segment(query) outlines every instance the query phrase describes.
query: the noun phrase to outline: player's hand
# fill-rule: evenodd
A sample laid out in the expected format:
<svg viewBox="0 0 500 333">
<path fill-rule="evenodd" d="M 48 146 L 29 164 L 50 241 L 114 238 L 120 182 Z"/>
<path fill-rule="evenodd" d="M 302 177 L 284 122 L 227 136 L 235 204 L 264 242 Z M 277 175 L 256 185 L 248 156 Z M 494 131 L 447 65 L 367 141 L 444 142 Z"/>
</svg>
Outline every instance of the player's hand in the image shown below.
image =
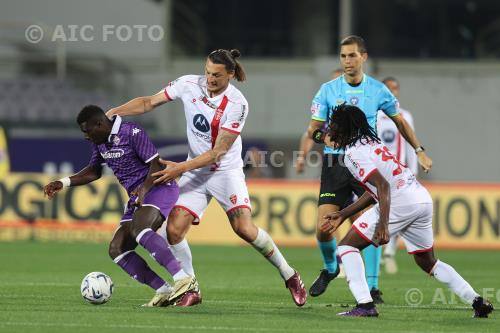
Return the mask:
<svg viewBox="0 0 500 333">
<path fill-rule="evenodd" d="M 422 168 L 425 173 L 427 173 L 431 170 L 432 166 L 432 160 L 427 156 L 425 152 L 420 152 L 416 155 L 418 156 L 418 161 Z"/>
<path fill-rule="evenodd" d="M 373 242 L 378 245 L 383 245 L 388 243 L 390 239 L 388 228 L 387 224 L 385 222 L 384 224 L 379 222 L 376 227 L 375 232 L 373 239 Z"/>
<path fill-rule="evenodd" d="M 49 197 L 47 198 L 52 199 L 55 195 L 58 192 L 63 189 L 63 185 L 61 181 L 57 180 L 58 181 L 54 181 L 44 186 L 43 190 L 44 192 L 44 196 Z"/>
<path fill-rule="evenodd" d="M 113 119 L 111 118 L 115 115 L 114 110 L 115 109 L 111 109 L 106 112 L 106 116 L 110 119 Z"/>
<path fill-rule="evenodd" d="M 295 166 L 297 175 L 298 174 L 302 174 L 304 172 L 305 168 L 305 160 L 303 156 L 299 156 L 296 161 L 296 166 Z"/>
<path fill-rule="evenodd" d="M 345 220 L 345 219 L 339 211 L 333 213 L 327 214 L 323 216 L 323 220 L 320 226 L 320 230 L 323 232 L 332 234 L 336 231 Z"/>
<path fill-rule="evenodd" d="M 165 169 L 159 171 L 152 174 L 152 176 L 157 177 L 159 177 L 153 181 L 155 184 L 162 183 L 166 183 L 176 179 L 178 177 L 183 173 L 179 163 L 164 160 L 160 158 L 159 161 L 161 164 L 165 165 Z"/>
</svg>

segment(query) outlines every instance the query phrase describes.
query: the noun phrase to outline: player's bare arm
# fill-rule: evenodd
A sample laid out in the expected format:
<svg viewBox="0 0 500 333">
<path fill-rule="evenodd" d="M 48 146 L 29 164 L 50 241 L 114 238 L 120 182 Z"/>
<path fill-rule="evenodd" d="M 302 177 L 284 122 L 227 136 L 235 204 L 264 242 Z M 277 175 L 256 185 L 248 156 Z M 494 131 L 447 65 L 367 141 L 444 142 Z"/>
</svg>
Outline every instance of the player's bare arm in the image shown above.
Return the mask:
<svg viewBox="0 0 500 333">
<path fill-rule="evenodd" d="M 387 244 L 390 238 L 388 228 L 389 215 L 390 209 L 391 197 L 390 190 L 390 186 L 386 179 L 382 176 L 377 169 L 368 179 L 367 181 L 377 189 L 377 193 L 380 211 L 379 220 L 378 224 L 377 224 L 373 240 L 374 244 L 380 245 Z"/>
<path fill-rule="evenodd" d="M 166 166 L 164 169 L 153 174 L 153 176 L 158 177 L 153 183 L 159 183 L 171 181 L 179 176 L 183 173 L 192 170 L 204 167 L 219 162 L 229 150 L 239 135 L 222 129 L 218 137 L 217 138 L 213 149 L 209 150 L 193 159 L 181 163 L 177 163 L 160 159 L 160 163 Z"/>
<path fill-rule="evenodd" d="M 141 206 L 145 196 L 150 190 L 154 186 L 154 182 L 155 178 L 153 174 L 163 169 L 163 165 L 159 161 L 159 155 L 149 163 L 150 166 L 148 174 L 145 179 L 143 183 L 136 188 L 132 193 L 138 196 L 137 200 L 135 204 L 137 207 Z"/>
<path fill-rule="evenodd" d="M 94 181 L 100 178 L 102 174 L 102 167 L 95 165 L 93 166 L 88 166 L 83 169 L 75 175 L 69 177 L 70 182 L 70 186 L 75 186 L 84 185 Z M 63 184 L 61 180 L 56 180 L 44 186 L 44 195 L 51 199 L 60 191 L 63 189 Z"/>
<path fill-rule="evenodd" d="M 372 195 L 365 191 L 362 196 L 352 204 L 345 208 L 340 211 L 334 212 L 323 216 L 323 222 L 320 228 L 323 232 L 333 233 L 340 227 L 345 220 L 358 213 L 361 212 L 368 207 L 376 202 Z"/>
<path fill-rule="evenodd" d="M 312 139 L 313 139 L 313 135 L 316 130 L 320 130 L 323 126 L 324 122 L 325 121 L 311 120 L 308 127 L 307 132 L 308 137 Z"/>
<path fill-rule="evenodd" d="M 137 115 L 145 113 L 150 111 L 157 107 L 170 101 L 162 90 L 156 94 L 151 96 L 138 97 L 122 105 L 115 108 L 110 109 L 106 114 L 107 117 L 110 118 L 114 115 L 126 116 L 133 115 Z"/>
<path fill-rule="evenodd" d="M 297 157 L 296 166 L 296 172 L 300 174 L 303 173 L 305 166 L 305 159 L 306 157 L 312 149 L 314 145 L 314 142 L 309 135 L 308 131 L 306 131 L 302 136 L 300 142 L 299 149 L 299 153 Z"/>
<path fill-rule="evenodd" d="M 415 133 L 411 127 L 405 119 L 399 114 L 398 114 L 390 118 L 393 120 L 401 134 L 406 140 L 406 141 L 410 143 L 414 149 L 422 146 L 417 138 Z M 418 159 L 419 163 L 424 171 L 426 173 L 430 171 L 432 167 L 432 160 L 426 155 L 425 151 L 417 151 Z"/>
</svg>

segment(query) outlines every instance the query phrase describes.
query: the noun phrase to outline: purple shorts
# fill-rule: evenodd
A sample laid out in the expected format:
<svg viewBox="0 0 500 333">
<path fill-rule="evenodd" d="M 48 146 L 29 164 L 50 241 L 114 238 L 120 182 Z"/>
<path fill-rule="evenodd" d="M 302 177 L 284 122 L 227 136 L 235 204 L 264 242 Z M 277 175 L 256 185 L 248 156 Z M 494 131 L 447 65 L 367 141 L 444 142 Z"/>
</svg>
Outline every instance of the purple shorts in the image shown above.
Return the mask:
<svg viewBox="0 0 500 333">
<path fill-rule="evenodd" d="M 179 188 L 176 182 L 172 180 L 172 182 L 153 186 L 145 196 L 142 206 L 150 206 L 158 209 L 165 219 L 167 219 L 170 212 L 174 206 L 179 196 Z M 133 206 L 138 196 L 132 195 L 126 205 L 124 214 L 121 218 L 120 223 L 131 221 L 135 211 L 139 207 Z"/>
</svg>

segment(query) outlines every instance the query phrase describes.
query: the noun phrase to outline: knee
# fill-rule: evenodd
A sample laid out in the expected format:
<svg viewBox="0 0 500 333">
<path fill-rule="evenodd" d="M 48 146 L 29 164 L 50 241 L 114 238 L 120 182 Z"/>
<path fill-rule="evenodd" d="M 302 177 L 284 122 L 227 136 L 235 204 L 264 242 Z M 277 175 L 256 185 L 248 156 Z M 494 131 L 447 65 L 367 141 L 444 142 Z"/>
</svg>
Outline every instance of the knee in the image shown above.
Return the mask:
<svg viewBox="0 0 500 333">
<path fill-rule="evenodd" d="M 109 245 L 108 253 L 111 259 L 113 260 L 118 257 L 121 253 L 122 251 L 119 245 L 114 242 L 111 242 Z"/>
<path fill-rule="evenodd" d="M 437 261 L 433 256 L 421 256 L 415 255 L 415 260 L 418 266 L 425 272 L 430 274 Z"/>
<path fill-rule="evenodd" d="M 175 245 L 181 242 L 184 238 L 184 233 L 183 229 L 179 227 L 172 223 L 167 223 L 167 228 L 166 226 L 167 234 L 167 239 L 169 244 L 171 245 Z"/>
<path fill-rule="evenodd" d="M 234 223 L 233 225 L 233 229 L 236 234 L 245 241 L 250 242 L 254 241 L 257 237 L 258 230 L 256 226 L 252 223 L 249 221 L 244 220 L 246 221 L 241 221 L 238 223 Z"/>
</svg>

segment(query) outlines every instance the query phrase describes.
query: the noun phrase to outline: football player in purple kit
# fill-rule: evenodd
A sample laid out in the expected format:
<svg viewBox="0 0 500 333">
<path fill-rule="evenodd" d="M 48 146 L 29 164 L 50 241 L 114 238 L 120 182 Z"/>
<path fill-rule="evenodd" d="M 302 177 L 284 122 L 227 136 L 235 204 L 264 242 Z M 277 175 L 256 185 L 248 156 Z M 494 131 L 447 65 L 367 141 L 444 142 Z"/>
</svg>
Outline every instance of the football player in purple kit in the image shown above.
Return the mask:
<svg viewBox="0 0 500 333">
<path fill-rule="evenodd" d="M 168 216 L 179 195 L 179 189 L 175 181 L 159 184 L 153 184 L 153 173 L 164 168 L 159 162 L 159 154 L 143 128 L 134 123 L 122 121 L 122 117 L 116 116 L 111 120 L 107 118 L 103 110 L 99 106 L 87 105 L 78 114 L 77 121 L 86 139 L 92 142 L 92 154 L 89 164 L 76 174 L 47 184 L 44 188 L 44 193 L 50 200 L 58 192 L 67 187 L 84 185 L 101 178 L 103 164 L 107 164 L 113 171 L 119 182 L 127 191 L 129 198 L 124 214 L 109 246 L 109 255 L 126 273 L 139 282 L 145 284 L 157 292 L 151 301 L 143 305 L 147 307 L 165 306 L 175 304 L 187 293 L 198 289 L 196 277 L 186 274 L 164 240 L 156 231 Z M 174 280 L 173 288 L 151 269 L 146 262 L 135 250 L 138 244 L 145 248 L 157 262 L 171 274 Z"/>
</svg>

